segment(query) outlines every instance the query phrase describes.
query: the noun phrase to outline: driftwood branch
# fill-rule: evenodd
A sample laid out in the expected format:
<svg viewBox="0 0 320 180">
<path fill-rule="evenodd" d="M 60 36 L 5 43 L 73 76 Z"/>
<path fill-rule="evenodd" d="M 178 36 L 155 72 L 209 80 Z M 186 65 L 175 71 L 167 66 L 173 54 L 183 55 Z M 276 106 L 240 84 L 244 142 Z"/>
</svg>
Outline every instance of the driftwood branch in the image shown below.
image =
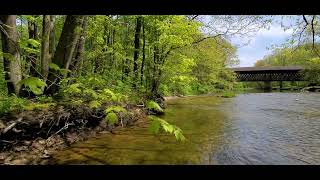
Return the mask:
<svg viewBox="0 0 320 180">
<path fill-rule="evenodd" d="M 22 121 L 22 117 L 19 117 L 21 118 L 17 118 L 19 119 L 15 122 L 11 124 L 4 129 L 2 133 L 5 134 L 6 133 L 17 125 L 17 123 L 21 122 Z"/>
</svg>

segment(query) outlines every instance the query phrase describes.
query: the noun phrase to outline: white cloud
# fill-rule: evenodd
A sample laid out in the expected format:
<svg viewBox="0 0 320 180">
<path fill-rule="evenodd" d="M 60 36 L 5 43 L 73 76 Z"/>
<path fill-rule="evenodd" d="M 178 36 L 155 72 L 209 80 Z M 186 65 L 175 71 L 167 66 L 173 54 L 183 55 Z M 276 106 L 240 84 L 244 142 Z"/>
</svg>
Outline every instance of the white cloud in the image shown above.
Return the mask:
<svg viewBox="0 0 320 180">
<path fill-rule="evenodd" d="M 275 44 L 280 45 L 278 44 L 284 43 L 287 38 L 292 35 L 293 29 L 289 29 L 285 31 L 280 25 L 276 24 L 272 24 L 269 29 L 262 29 L 258 31 L 254 37 L 252 37 L 250 43 L 246 46 L 239 48 L 237 53 L 240 61 L 240 66 L 253 66 L 256 61 L 263 58 L 266 55 L 271 52 L 266 48 L 269 47 Z M 238 38 L 233 38 L 232 42 L 237 44 L 242 41 Z"/>
</svg>

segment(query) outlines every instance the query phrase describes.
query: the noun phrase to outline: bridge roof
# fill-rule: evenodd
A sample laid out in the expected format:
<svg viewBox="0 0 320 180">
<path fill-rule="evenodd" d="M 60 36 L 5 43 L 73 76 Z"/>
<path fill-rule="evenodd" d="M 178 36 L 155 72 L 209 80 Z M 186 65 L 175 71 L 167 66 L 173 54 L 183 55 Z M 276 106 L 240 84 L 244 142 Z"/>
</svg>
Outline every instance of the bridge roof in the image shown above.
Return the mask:
<svg viewBox="0 0 320 180">
<path fill-rule="evenodd" d="M 268 66 L 266 67 L 245 67 L 229 68 L 232 70 L 237 72 L 254 71 L 299 71 L 305 69 L 301 66 Z"/>
</svg>

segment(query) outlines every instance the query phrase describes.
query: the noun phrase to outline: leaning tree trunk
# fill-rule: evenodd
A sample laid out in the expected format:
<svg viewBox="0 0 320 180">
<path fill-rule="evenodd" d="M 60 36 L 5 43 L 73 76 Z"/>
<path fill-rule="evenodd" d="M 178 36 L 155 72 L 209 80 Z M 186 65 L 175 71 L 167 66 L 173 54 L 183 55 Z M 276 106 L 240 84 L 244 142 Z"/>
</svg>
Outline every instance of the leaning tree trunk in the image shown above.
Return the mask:
<svg viewBox="0 0 320 180">
<path fill-rule="evenodd" d="M 44 15 L 43 18 L 42 34 L 41 49 L 41 57 L 40 55 L 41 63 L 41 73 L 44 80 L 45 81 L 46 81 L 49 71 L 50 56 L 49 51 L 49 47 L 50 29 L 50 15 Z"/>
<path fill-rule="evenodd" d="M 82 59 L 85 49 L 85 44 L 88 21 L 88 17 L 86 16 L 85 15 L 83 22 L 81 26 L 82 28 L 80 36 L 77 43 L 76 48 L 74 52 L 73 58 L 72 62 L 70 66 L 70 70 L 74 73 L 77 73 L 73 71 L 75 71 L 79 69 L 79 65 L 81 64 Z"/>
<path fill-rule="evenodd" d="M 140 35 L 142 22 L 140 21 L 142 21 L 142 17 L 140 15 L 138 18 L 137 16 L 136 23 L 136 28 L 135 32 L 134 47 L 135 47 L 134 52 L 134 65 L 133 70 L 135 82 L 133 83 L 133 87 L 136 87 L 138 80 L 138 62 L 140 47 Z"/>
<path fill-rule="evenodd" d="M 61 35 L 54 56 L 52 60 L 53 63 L 57 65 L 62 69 L 69 69 L 69 66 L 71 63 L 72 58 L 75 47 L 79 37 L 79 28 L 83 22 L 84 16 L 76 15 L 68 15 L 65 21 Z M 56 72 L 53 70 L 49 70 L 48 83 L 47 81 L 48 86 L 45 91 L 46 94 L 51 95 L 52 95 L 58 91 L 58 84 L 60 80 L 62 77 L 60 73 Z"/>
<path fill-rule="evenodd" d="M 4 59 L 4 65 L 5 79 L 7 83 L 8 94 L 14 93 L 19 96 L 21 87 L 18 83 L 22 78 L 21 64 L 20 59 L 19 47 L 17 41 L 16 19 L 16 15 L 1 15 L 0 18 L 0 26 L 2 45 L 2 50 L 4 54 L 3 61 Z"/>
</svg>

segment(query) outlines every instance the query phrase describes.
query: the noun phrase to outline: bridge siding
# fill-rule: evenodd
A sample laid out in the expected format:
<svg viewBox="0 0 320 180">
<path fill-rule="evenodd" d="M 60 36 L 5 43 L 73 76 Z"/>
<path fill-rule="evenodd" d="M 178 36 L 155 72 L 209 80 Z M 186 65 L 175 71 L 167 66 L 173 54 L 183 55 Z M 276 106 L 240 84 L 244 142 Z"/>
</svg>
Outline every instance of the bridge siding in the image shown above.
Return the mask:
<svg viewBox="0 0 320 180">
<path fill-rule="evenodd" d="M 237 75 L 237 79 L 240 81 L 292 81 L 303 81 L 300 71 L 304 69 L 303 67 L 295 66 L 287 67 L 249 67 L 231 68 Z"/>
<path fill-rule="evenodd" d="M 287 66 L 283 67 L 279 66 L 274 66 L 270 67 L 246 67 L 230 68 L 230 69 L 236 72 L 245 72 L 262 71 L 299 71 L 304 69 L 304 67 L 298 66 Z"/>
</svg>

